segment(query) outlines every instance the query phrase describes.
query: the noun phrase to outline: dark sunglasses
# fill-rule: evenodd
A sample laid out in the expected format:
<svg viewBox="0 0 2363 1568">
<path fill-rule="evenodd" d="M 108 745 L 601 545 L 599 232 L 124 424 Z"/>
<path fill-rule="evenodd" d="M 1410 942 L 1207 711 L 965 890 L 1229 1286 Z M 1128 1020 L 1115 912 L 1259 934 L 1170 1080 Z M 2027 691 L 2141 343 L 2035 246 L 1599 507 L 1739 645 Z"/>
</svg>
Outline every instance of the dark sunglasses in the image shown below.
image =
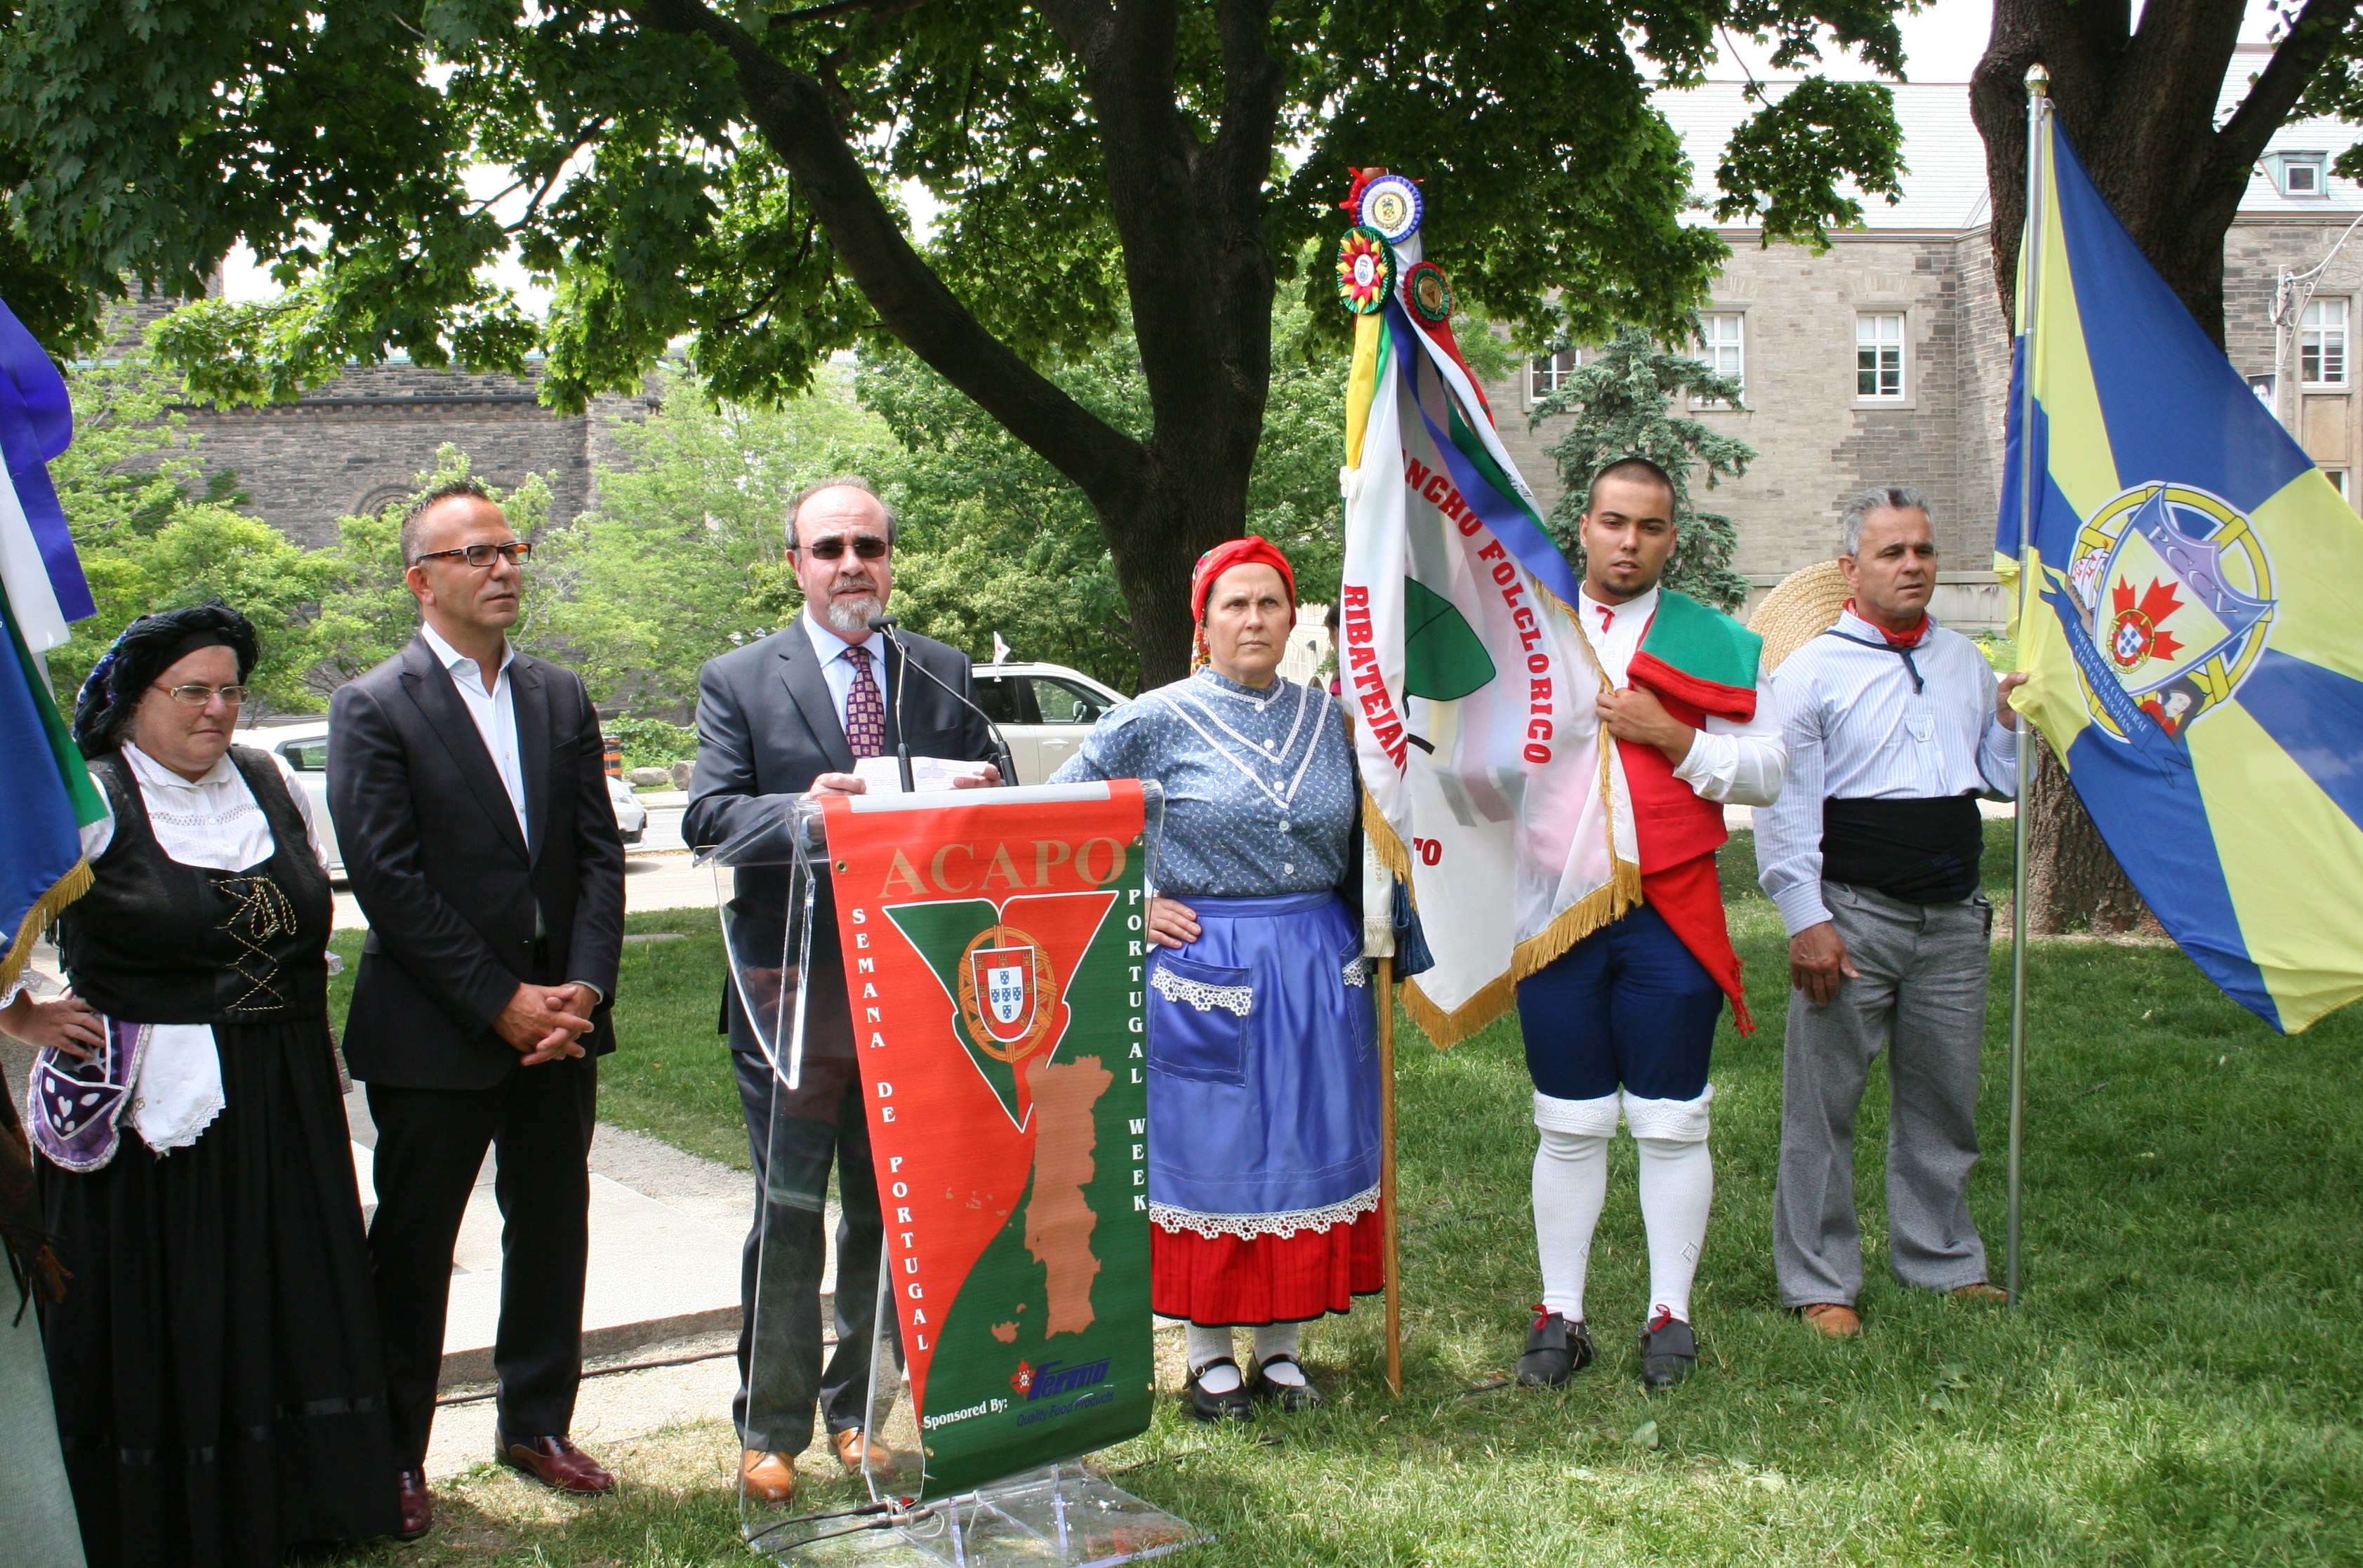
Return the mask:
<svg viewBox="0 0 2363 1568">
<path fill-rule="evenodd" d="M 462 560 L 471 568 L 482 570 L 489 569 L 497 556 L 515 565 L 530 558 L 533 547 L 530 541 L 514 540 L 499 544 L 480 543 L 441 551 L 423 553 L 416 558 L 416 564 L 439 558 L 453 558 Z"/>
<path fill-rule="evenodd" d="M 891 546 L 886 539 L 876 536 L 861 535 L 849 541 L 855 556 L 861 560 L 876 560 L 885 558 Z M 833 561 L 842 558 L 849 542 L 844 538 L 834 536 L 814 541 L 804 547 L 815 559 Z"/>
</svg>

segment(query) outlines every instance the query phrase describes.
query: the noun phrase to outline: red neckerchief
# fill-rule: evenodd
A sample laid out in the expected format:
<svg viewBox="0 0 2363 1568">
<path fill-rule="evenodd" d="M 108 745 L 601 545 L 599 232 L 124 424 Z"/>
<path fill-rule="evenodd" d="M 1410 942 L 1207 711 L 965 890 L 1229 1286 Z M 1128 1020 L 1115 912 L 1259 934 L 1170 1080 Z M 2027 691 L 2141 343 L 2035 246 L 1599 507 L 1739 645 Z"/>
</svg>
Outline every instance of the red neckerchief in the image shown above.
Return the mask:
<svg viewBox="0 0 2363 1568">
<path fill-rule="evenodd" d="M 1916 646 L 1931 630 L 1931 624 L 1925 610 L 1914 627 L 1907 632 L 1895 632 L 1877 623 L 1870 622 L 1858 610 L 1855 599 L 1849 598 L 1843 608 L 1878 633 L 1891 647 L 1903 648 Z"/>
</svg>

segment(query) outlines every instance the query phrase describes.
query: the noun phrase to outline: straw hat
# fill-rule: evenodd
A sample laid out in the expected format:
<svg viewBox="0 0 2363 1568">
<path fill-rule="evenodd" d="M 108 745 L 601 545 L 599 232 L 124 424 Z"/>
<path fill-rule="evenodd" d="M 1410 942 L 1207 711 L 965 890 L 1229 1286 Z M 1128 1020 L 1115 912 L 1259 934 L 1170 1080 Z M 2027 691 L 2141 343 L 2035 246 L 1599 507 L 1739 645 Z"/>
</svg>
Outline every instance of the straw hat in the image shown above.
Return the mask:
<svg viewBox="0 0 2363 1568">
<path fill-rule="evenodd" d="M 1758 607 L 1747 625 L 1763 639 L 1763 668 L 1769 673 L 1792 653 L 1836 624 L 1842 608 L 1851 595 L 1839 563 L 1835 558 L 1800 569 L 1781 581 Z"/>
</svg>

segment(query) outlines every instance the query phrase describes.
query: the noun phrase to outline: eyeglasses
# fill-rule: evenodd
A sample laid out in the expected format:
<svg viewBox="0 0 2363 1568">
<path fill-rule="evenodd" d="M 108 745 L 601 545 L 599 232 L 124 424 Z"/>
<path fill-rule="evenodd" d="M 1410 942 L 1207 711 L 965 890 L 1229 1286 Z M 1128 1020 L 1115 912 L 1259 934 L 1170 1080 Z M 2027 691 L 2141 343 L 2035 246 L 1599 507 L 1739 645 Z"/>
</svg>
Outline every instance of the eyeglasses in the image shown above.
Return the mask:
<svg viewBox="0 0 2363 1568">
<path fill-rule="evenodd" d="M 520 564 L 531 556 L 533 546 L 529 540 L 513 540 L 499 544 L 480 543 L 440 551 L 423 553 L 415 558 L 414 565 L 438 558 L 456 558 L 463 560 L 468 567 L 479 570 L 489 569 L 496 556 L 513 564 Z"/>
<path fill-rule="evenodd" d="M 226 706 L 235 708 L 240 706 L 249 694 L 250 687 L 237 684 L 216 687 L 201 683 L 192 683 L 168 688 L 158 684 L 153 689 L 165 691 L 174 702 L 184 708 L 202 711 L 217 694 Z"/>
<path fill-rule="evenodd" d="M 886 557 L 890 547 L 889 540 L 876 536 L 861 535 L 849 541 L 855 556 L 861 560 L 877 560 Z M 805 547 L 811 556 L 819 560 L 832 561 L 841 558 L 849 542 L 842 537 L 833 536 L 814 541 Z"/>
</svg>

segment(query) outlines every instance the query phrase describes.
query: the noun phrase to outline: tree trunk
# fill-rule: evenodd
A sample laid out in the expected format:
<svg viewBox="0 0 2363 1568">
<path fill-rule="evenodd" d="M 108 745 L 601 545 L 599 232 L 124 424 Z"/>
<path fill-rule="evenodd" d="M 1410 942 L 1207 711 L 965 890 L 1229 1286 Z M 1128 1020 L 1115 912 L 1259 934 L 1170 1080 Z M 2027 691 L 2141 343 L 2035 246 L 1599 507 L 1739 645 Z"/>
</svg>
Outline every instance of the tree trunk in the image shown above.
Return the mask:
<svg viewBox="0 0 2363 1568">
<path fill-rule="evenodd" d="M 2027 69 L 2039 61 L 2047 70 L 2058 124 L 2101 193 L 2147 258 L 2218 345 L 2224 341 L 2223 245 L 2253 166 L 2354 16 L 2358 0 L 2310 0 L 2229 119 L 2217 126 L 2214 110 L 2245 12 L 2242 0 L 2151 0 L 2135 26 L 2128 0 L 1997 0 L 1988 50 L 1973 73 L 1970 107 L 1987 152 L 1995 281 L 2005 315 L 2014 321 L 2016 268 L 2025 213 Z M 2027 802 L 2029 930 L 2045 935 L 2080 927 L 2112 933 L 2155 927 L 2155 920 L 2105 845 L 2055 756 L 2041 746 Z"/>
</svg>

